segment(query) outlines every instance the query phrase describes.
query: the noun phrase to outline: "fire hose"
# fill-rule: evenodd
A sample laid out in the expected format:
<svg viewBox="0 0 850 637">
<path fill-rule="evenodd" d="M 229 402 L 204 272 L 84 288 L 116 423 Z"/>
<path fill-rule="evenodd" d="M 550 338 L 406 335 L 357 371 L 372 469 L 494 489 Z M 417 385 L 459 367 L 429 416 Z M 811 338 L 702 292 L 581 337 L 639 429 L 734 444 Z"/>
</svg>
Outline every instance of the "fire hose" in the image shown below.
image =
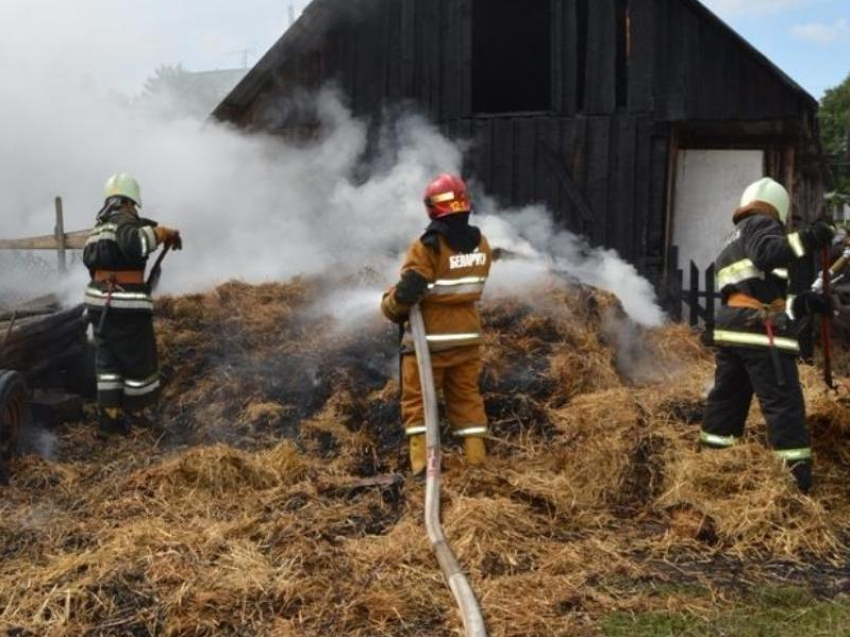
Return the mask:
<svg viewBox="0 0 850 637">
<path fill-rule="evenodd" d="M 419 305 L 415 304 L 411 310 L 410 320 L 423 396 L 426 431 L 427 463 L 425 505 L 425 524 L 430 543 L 461 613 L 466 637 L 486 637 L 487 633 L 479 604 L 474 592 L 445 536 L 440 520 L 441 476 L 441 446 L 437 400 L 429 351 L 424 323 Z"/>
</svg>

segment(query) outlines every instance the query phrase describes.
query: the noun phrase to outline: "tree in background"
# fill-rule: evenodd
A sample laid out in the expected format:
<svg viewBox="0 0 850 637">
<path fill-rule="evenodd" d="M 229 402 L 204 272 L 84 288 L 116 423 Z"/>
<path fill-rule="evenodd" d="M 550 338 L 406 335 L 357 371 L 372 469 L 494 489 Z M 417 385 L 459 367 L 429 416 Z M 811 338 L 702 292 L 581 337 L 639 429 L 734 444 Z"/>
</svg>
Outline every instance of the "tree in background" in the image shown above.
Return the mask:
<svg viewBox="0 0 850 637">
<path fill-rule="evenodd" d="M 159 115 L 171 118 L 188 118 L 204 120 L 246 73 L 244 69 L 195 72 L 188 71 L 178 64 L 176 65 L 164 65 L 157 68 L 152 76 L 146 80 L 142 93 L 136 100 L 136 104 L 154 109 Z"/>
<path fill-rule="evenodd" d="M 850 151 L 850 74 L 842 84 L 827 90 L 821 101 L 819 116 L 820 129 L 824 152 L 843 163 L 835 167 L 833 171 L 836 178 L 836 190 L 838 194 L 850 201 Z"/>
</svg>

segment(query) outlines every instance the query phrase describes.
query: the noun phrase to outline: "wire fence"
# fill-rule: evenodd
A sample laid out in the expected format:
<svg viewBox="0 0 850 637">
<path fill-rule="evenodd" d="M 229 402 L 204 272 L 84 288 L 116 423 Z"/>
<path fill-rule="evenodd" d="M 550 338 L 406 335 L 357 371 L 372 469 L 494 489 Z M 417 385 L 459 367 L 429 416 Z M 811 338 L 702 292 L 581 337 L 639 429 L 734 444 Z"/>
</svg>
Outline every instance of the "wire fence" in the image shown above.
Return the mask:
<svg viewBox="0 0 850 637">
<path fill-rule="evenodd" d="M 15 239 L 0 239 L 0 310 L 13 310 L 20 304 L 52 294 L 61 298 L 73 285 L 75 272 L 82 272 L 82 253 L 89 231 L 65 233 L 63 201 L 61 197 L 55 197 L 55 223 L 51 234 Z"/>
<path fill-rule="evenodd" d="M 16 306 L 42 296 L 61 293 L 65 273 L 61 273 L 55 255 L 50 253 L 37 253 L 29 251 L 5 250 L 0 252 L 0 310 L 11 310 Z M 83 268 L 82 252 L 78 250 L 67 250 L 66 257 L 69 270 Z"/>
</svg>

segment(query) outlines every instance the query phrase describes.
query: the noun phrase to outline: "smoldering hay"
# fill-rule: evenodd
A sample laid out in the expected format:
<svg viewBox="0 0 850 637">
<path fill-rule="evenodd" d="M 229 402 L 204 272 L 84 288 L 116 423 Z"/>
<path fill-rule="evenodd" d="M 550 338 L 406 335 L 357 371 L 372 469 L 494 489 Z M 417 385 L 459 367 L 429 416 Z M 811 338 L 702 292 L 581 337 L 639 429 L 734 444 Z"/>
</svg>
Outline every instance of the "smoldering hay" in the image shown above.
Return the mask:
<svg viewBox="0 0 850 637">
<path fill-rule="evenodd" d="M 461 626 L 422 529 L 423 484 L 404 476 L 406 461 L 398 410 L 396 331 L 383 321 L 365 321 L 356 329 L 337 329 L 338 319 L 323 310 L 328 282 L 321 276 L 257 286 L 232 281 L 208 292 L 162 298 L 157 320 L 166 392 L 154 426 L 136 429 L 132 437 L 105 442 L 96 438 L 93 412 L 59 431 L 55 462 L 29 455 L 13 462 L 14 482 L 0 496 L 0 630 L 39 635 L 127 634 L 441 636 L 458 635 Z M 694 449 L 712 359 L 686 327 L 649 328 L 623 370 L 617 343 L 605 326 L 623 313 L 615 296 L 580 284 L 539 290 L 540 304 L 506 296 L 485 301 L 484 393 L 492 430 L 490 464 L 468 470 L 456 441 L 446 436 L 444 526 L 480 597 L 490 632 L 494 637 L 597 633 L 610 613 L 674 612 L 707 622 L 747 601 L 734 572 L 754 585 L 812 586 L 829 599 L 846 587 L 850 421 L 847 403 L 823 392 L 816 370 L 804 367 L 803 378 L 818 458 L 813 497 L 802 496 L 766 448 L 763 418 L 754 408 L 744 443 L 728 453 L 697 454 Z M 635 374 L 645 364 L 653 374 Z"/>
<path fill-rule="evenodd" d="M 321 138 L 298 146 L 208 123 L 166 120 L 97 92 L 68 87 L 62 110 L 51 108 L 50 93 L 13 73 L 0 88 L 0 130 L 9 143 L 0 147 L 0 197 L 22 216 L 4 215 L 1 229 L 39 234 L 54 194 L 66 195 L 71 227 L 90 223 L 105 175 L 120 169 L 136 174 L 143 184 L 146 214 L 184 229 L 187 250 L 169 258 L 157 319 L 164 385 L 163 402 L 152 423 L 125 439 L 102 441 L 95 434 L 94 413 L 59 430 L 52 461 L 31 454 L 13 462 L 14 483 L 0 494 L 0 631 L 40 635 L 131 634 L 420 636 L 458 634 L 460 624 L 422 532 L 422 484 L 405 476 L 404 442 L 399 422 L 396 331 L 377 316 L 377 296 L 395 274 L 404 246 L 424 225 L 418 194 L 434 172 L 461 167 L 463 150 L 415 115 L 396 120 L 380 137 L 378 158 L 365 169 L 366 123 L 353 119 L 333 92 L 310 101 L 325 124 Z M 754 408 L 744 444 L 726 454 L 696 454 L 694 447 L 712 369 L 710 355 L 685 327 L 663 326 L 648 284 L 611 252 L 590 250 L 580 239 L 557 229 L 543 208 L 502 211 L 479 190 L 477 219 L 493 242 L 522 257 L 495 265 L 485 301 L 484 393 L 492 430 L 490 465 L 469 471 L 455 442 L 447 435 L 444 525 L 480 596 L 491 635 L 596 634 L 610 612 L 677 611 L 707 621 L 745 601 L 729 573 L 745 573 L 748 583 L 811 586 L 830 599 L 846 591 L 850 416 L 845 398 L 826 395 L 811 367 L 802 371 L 817 455 L 815 494 L 805 498 L 765 447 L 764 419 Z"/>
</svg>

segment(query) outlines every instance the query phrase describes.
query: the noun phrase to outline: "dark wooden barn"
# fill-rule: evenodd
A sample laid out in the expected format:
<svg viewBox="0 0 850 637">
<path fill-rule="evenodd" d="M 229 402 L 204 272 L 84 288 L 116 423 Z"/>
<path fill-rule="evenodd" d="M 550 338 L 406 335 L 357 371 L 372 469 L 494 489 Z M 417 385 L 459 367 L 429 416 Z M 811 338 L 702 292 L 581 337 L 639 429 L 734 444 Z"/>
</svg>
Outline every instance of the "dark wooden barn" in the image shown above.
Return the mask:
<svg viewBox="0 0 850 637">
<path fill-rule="evenodd" d="M 657 282 L 676 266 L 668 257 L 674 244 L 705 268 L 730 227 L 730 213 L 746 184 L 767 173 L 790 187 L 801 217 L 814 215 L 823 193 L 816 128 L 817 101 L 696 0 L 316 0 L 216 110 L 215 117 L 248 129 L 292 133 L 304 124 L 286 114 L 282 98 L 333 81 L 345 91 L 355 114 L 377 120 L 390 104 L 409 102 L 425 113 L 450 136 L 472 140 L 466 169 L 506 206 L 544 202 L 565 226 L 588 237 L 594 244 L 613 248 Z"/>
</svg>

